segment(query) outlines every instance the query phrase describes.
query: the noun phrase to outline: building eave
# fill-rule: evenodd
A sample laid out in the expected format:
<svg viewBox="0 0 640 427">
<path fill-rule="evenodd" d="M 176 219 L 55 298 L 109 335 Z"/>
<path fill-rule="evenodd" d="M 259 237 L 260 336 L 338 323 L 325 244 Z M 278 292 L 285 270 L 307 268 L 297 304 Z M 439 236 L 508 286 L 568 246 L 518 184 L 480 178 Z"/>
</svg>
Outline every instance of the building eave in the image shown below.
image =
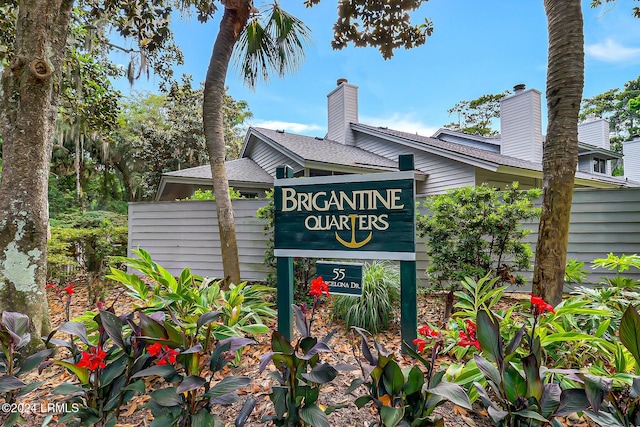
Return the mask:
<svg viewBox="0 0 640 427">
<path fill-rule="evenodd" d="M 494 172 L 501 166 L 497 163 L 484 160 L 460 153 L 452 152 L 452 151 L 413 141 L 400 137 L 380 132 L 376 132 L 375 130 L 363 127 L 356 124 L 352 124 L 352 129 L 356 131 L 400 144 L 417 150 L 434 154 L 484 169 Z"/>
</svg>

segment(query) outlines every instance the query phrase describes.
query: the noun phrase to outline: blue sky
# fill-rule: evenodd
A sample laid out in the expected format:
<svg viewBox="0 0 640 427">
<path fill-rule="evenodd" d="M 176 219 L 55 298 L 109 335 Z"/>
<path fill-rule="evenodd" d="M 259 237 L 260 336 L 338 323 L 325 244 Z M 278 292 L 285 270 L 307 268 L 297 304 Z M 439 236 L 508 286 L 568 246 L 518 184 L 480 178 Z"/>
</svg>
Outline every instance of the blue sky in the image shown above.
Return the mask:
<svg viewBox="0 0 640 427">
<path fill-rule="evenodd" d="M 305 61 L 299 71 L 281 79 L 275 76 L 267 84 L 260 82 L 254 91 L 247 88 L 235 68 L 231 68 L 227 78 L 228 91 L 234 98 L 246 100 L 255 117 L 248 124 L 323 137 L 326 132 L 326 95 L 335 87 L 337 78 L 346 78 L 359 88 L 359 120 L 363 123 L 428 135 L 456 118 L 448 115 L 447 110 L 461 100 L 471 100 L 488 93 L 500 93 L 520 83 L 541 91 L 544 97 L 547 60 L 547 24 L 542 0 L 472 0 L 429 0 L 414 15 L 414 22 L 419 23 L 426 17 L 433 21 L 435 30 L 425 45 L 408 51 L 398 50 L 392 59 L 385 61 L 376 49 L 351 47 L 335 52 L 330 46 L 337 1 L 325 0 L 313 8 L 305 10 L 302 0 L 280 2 L 282 7 L 302 20 L 311 28 L 314 42 L 307 50 Z M 591 97 L 613 88 L 618 88 L 640 75 L 640 20 L 631 16 L 632 0 L 619 0 L 615 5 L 593 9 L 589 7 L 590 0 L 583 0 L 585 22 L 585 84 L 584 97 Z M 176 42 L 184 51 L 185 65 L 175 70 L 177 76 L 186 73 L 192 75 L 196 83 L 204 79 L 219 22 L 201 24 L 194 18 L 175 21 Z M 157 79 L 136 81 L 133 90 L 157 91 Z M 121 82 L 116 85 L 126 93 L 130 90 L 127 83 Z"/>
</svg>

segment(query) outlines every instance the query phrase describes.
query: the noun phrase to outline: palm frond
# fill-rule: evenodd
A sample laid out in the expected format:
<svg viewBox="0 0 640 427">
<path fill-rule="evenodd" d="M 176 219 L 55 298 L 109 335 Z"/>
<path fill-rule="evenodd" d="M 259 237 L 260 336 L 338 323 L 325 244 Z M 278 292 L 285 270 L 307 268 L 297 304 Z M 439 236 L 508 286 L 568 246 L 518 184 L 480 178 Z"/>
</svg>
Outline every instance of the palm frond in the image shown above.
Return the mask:
<svg viewBox="0 0 640 427">
<path fill-rule="evenodd" d="M 295 72 L 303 62 L 305 56 L 304 49 L 311 42 L 310 29 L 303 22 L 280 8 L 279 4 L 275 3 L 268 9 L 266 14 L 261 14 L 253 17 L 240 35 L 234 53 L 234 63 L 239 69 L 244 78 L 245 83 L 253 88 L 261 77 L 265 82 L 269 80 L 270 75 L 274 70 L 281 77 L 290 72 Z M 260 19 L 265 17 L 264 22 Z"/>
</svg>

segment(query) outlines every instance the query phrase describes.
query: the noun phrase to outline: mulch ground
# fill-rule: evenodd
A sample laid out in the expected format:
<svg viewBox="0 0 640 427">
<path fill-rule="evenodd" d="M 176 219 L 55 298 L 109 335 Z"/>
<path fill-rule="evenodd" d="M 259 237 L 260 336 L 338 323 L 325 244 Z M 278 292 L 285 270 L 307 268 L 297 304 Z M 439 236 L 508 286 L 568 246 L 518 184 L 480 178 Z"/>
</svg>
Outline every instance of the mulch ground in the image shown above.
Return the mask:
<svg viewBox="0 0 640 427">
<path fill-rule="evenodd" d="M 225 426 L 233 426 L 236 415 L 247 397 L 252 396 L 256 401 L 256 406 L 245 426 L 263 426 L 262 417 L 272 413 L 273 407 L 268 397 L 273 381 L 267 377 L 268 371 L 259 373 L 259 357 L 270 350 L 270 338 L 268 334 L 256 337 L 257 344 L 246 348 L 240 366 L 230 369 L 228 375 L 241 375 L 254 378 L 253 384 L 239 391 L 241 402 L 222 408 L 216 413 L 223 419 Z M 367 406 L 359 410 L 352 402 L 364 393 L 364 389 L 345 396 L 345 391 L 353 379 L 361 375 L 359 371 L 343 372 L 333 381 L 322 388 L 319 401 L 322 405 L 347 404 L 348 406 L 329 415 L 331 425 L 337 427 L 365 427 L 377 420 L 374 410 Z M 75 377 L 62 367 L 53 365 L 43 371 L 37 379 L 44 381 L 43 385 L 22 400 L 36 408 L 33 412 L 23 413 L 27 426 L 39 427 L 48 415 L 51 419 L 50 425 L 58 425 L 56 411 L 64 397 L 51 394 L 51 389 L 63 382 L 74 382 Z M 322 306 L 314 319 L 313 335 L 322 337 L 335 328 L 339 328 L 330 345 L 333 351 L 322 359 L 333 364 L 342 363 L 358 365 L 352 353 L 348 335 L 343 325 L 332 323 L 329 316 L 328 302 Z M 467 411 L 447 402 L 435 411 L 442 415 L 447 427 L 488 427 L 492 425 L 483 409 L 476 405 L 473 411 Z M 121 409 L 118 427 L 149 426 L 153 418 L 145 406 L 149 395 L 138 396 L 128 405 Z M 429 322 L 433 324 L 439 324 L 444 311 L 444 297 L 440 295 L 420 295 L 418 303 L 418 323 Z M 390 330 L 376 335 L 376 340 L 396 355 L 401 366 L 413 366 L 413 360 L 400 352 L 400 329 L 397 321 L 391 326 Z M 126 296 L 124 289 L 113 285 L 104 294 L 104 301 L 107 306 L 114 305 L 117 314 L 123 314 L 132 308 L 133 300 Z M 95 306 L 90 306 L 87 299 L 88 292 L 83 285 L 77 283 L 69 311 L 72 319 L 87 310 L 96 310 Z M 52 328 L 56 328 L 65 322 L 65 301 L 49 291 L 49 307 L 51 315 Z M 585 427 L 593 425 L 576 416 L 564 419 L 565 426 Z M 524 296 L 515 294 L 504 299 L 504 304 L 511 304 Z M 161 386 L 161 378 L 148 381 L 149 388 Z M 275 329 L 275 321 L 268 325 Z M 56 357 L 63 357 L 62 351 Z"/>
</svg>

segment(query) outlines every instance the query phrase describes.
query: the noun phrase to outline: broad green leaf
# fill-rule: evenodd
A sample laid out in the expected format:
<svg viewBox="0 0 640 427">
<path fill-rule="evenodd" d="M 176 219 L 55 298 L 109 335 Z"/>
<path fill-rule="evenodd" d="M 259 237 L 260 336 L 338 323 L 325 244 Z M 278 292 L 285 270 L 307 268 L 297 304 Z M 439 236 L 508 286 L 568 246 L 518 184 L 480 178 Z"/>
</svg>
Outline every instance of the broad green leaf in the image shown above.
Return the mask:
<svg viewBox="0 0 640 427">
<path fill-rule="evenodd" d="M 519 411 L 513 412 L 513 415 L 516 415 L 523 418 L 527 418 L 537 420 L 543 422 L 550 422 L 540 414 L 536 412 L 531 410 L 526 409 Z"/>
<path fill-rule="evenodd" d="M 257 335 L 265 333 L 269 331 L 270 329 L 266 325 L 262 324 L 250 324 L 252 325 L 248 325 L 240 326 L 239 329 L 244 332 L 253 335 Z"/>
<path fill-rule="evenodd" d="M 102 370 L 102 375 L 100 375 L 99 381 L 100 387 L 104 387 L 110 384 L 117 378 L 123 374 L 125 370 L 127 362 L 127 356 L 123 354 L 119 358 L 112 361 Z"/>
<path fill-rule="evenodd" d="M 20 367 L 20 372 L 24 373 L 34 369 L 39 366 L 41 362 L 49 356 L 54 351 L 51 349 L 46 349 L 38 352 L 30 356 L 25 359 Z"/>
<path fill-rule="evenodd" d="M 69 363 L 64 361 L 57 360 L 53 362 L 53 363 L 64 367 L 68 369 L 76 375 L 82 384 L 88 384 L 89 382 L 90 371 L 88 369 L 80 367 L 74 364 Z"/>
<path fill-rule="evenodd" d="M 160 389 L 155 391 L 150 394 L 151 399 L 156 403 L 161 406 L 166 407 L 177 406 L 181 405 L 183 401 L 182 396 L 178 394 L 175 387 L 167 387 L 169 388 Z"/>
<path fill-rule="evenodd" d="M 214 419 L 211 413 L 205 408 L 201 408 L 196 414 L 192 415 L 191 420 L 191 427 L 207 427 L 214 426 Z"/>
<path fill-rule="evenodd" d="M 272 346 L 272 350 L 277 353 L 282 353 L 288 355 L 292 355 L 294 351 L 293 347 L 291 345 L 287 339 L 278 331 L 274 331 L 272 334 L 271 344 Z"/>
<path fill-rule="evenodd" d="M 358 409 L 360 409 L 366 405 L 368 403 L 374 399 L 370 396 L 368 395 L 364 395 L 359 397 L 354 401 L 354 403 Z"/>
<path fill-rule="evenodd" d="M 402 419 L 404 415 L 404 407 L 396 408 L 397 407 L 382 406 L 380 409 L 380 415 L 382 420 L 385 427 L 395 427 Z"/>
<path fill-rule="evenodd" d="M 388 393 L 392 396 L 396 396 L 400 394 L 404 386 L 404 376 L 401 369 L 397 363 L 393 359 L 386 364 L 383 373 L 383 383 Z"/>
<path fill-rule="evenodd" d="M 355 378 L 351 383 L 345 392 L 345 394 L 347 394 L 351 393 L 359 387 L 365 383 L 365 381 L 361 378 Z"/>
<path fill-rule="evenodd" d="M 331 427 L 327 418 L 326 414 L 317 406 L 313 404 L 305 404 L 300 410 L 300 417 L 303 421 L 311 426 L 316 427 Z"/>
<path fill-rule="evenodd" d="M 224 378 L 218 383 L 213 386 L 204 396 L 208 398 L 214 398 L 237 390 L 250 384 L 254 379 L 247 377 L 233 376 L 229 376 Z"/>
<path fill-rule="evenodd" d="M 158 376 L 165 377 L 176 374 L 175 368 L 171 365 L 155 365 L 148 368 L 142 370 L 132 375 L 132 378 L 137 378 L 150 376 L 154 375 Z"/>
<path fill-rule="evenodd" d="M 80 393 L 85 392 L 83 388 L 77 385 L 65 382 L 50 390 L 53 394 L 57 394 L 64 395 L 71 394 Z"/>
<path fill-rule="evenodd" d="M 471 403 L 464 389 L 460 386 L 456 384 L 444 381 L 436 386 L 427 390 L 429 392 L 443 397 L 458 406 L 468 409 L 472 409 Z"/>
<path fill-rule="evenodd" d="M 309 373 L 303 373 L 302 377 L 311 382 L 318 384 L 323 384 L 327 383 L 331 381 L 338 375 L 338 371 L 331 365 L 327 363 L 320 363 L 313 368 Z"/>
<path fill-rule="evenodd" d="M 635 308 L 630 305 L 623 314 L 620 325 L 620 339 L 624 346 L 630 351 L 638 365 L 640 365 L 640 316 Z"/>
<path fill-rule="evenodd" d="M 417 366 L 413 366 L 409 371 L 407 382 L 404 386 L 404 394 L 409 395 L 421 391 L 424 384 L 424 375 L 421 369 Z"/>
<path fill-rule="evenodd" d="M 274 409 L 278 418 L 282 418 L 287 409 L 287 404 L 288 388 L 280 386 L 274 386 L 272 389 L 272 393 L 268 396 L 274 405 Z"/>
</svg>

